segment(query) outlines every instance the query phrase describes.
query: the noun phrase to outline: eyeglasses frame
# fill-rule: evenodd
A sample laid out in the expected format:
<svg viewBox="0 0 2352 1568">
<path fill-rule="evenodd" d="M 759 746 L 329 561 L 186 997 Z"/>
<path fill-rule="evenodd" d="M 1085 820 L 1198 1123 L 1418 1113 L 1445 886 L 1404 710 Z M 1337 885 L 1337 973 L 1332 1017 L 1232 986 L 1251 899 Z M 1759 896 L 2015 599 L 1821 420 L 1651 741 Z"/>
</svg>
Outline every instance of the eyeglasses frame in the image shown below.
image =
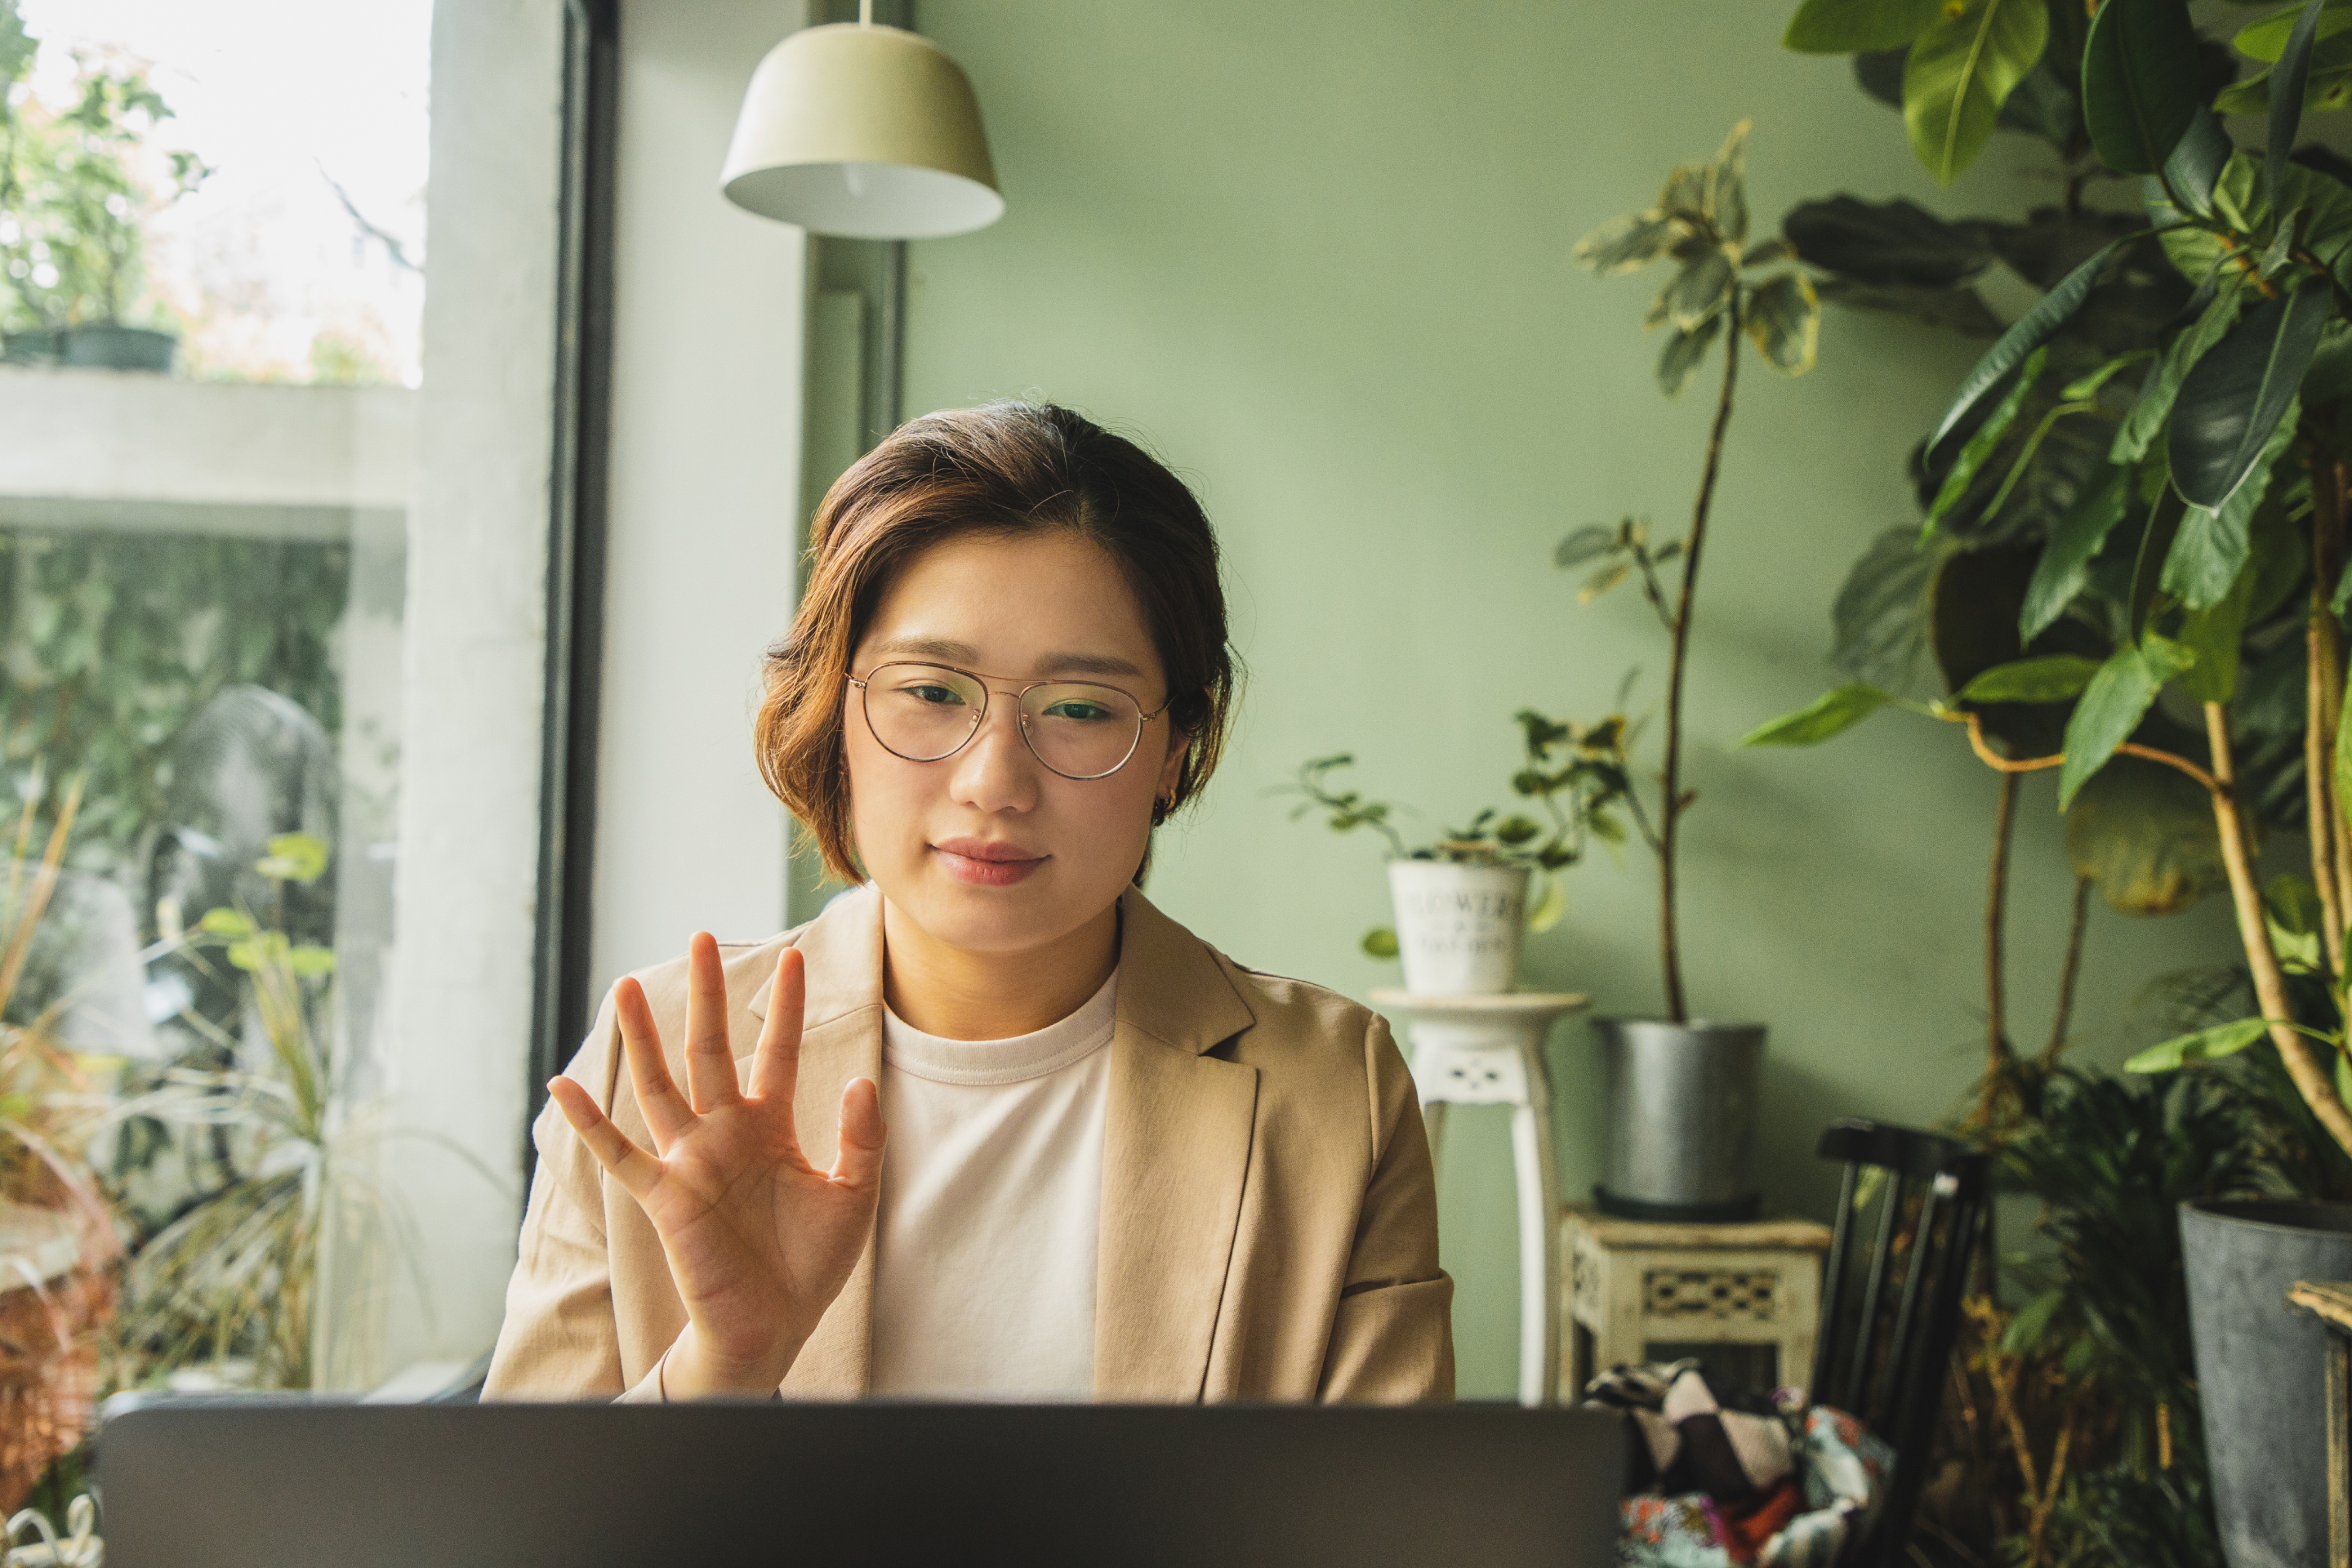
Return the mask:
<svg viewBox="0 0 2352 1568">
<path fill-rule="evenodd" d="M 1007 694 L 989 686 L 990 679 L 1004 679 L 931 660 L 895 658 L 874 665 L 863 679 L 852 672 L 844 672 L 847 683 L 860 689 L 860 711 L 873 738 L 890 755 L 918 764 L 948 760 L 963 751 L 982 730 L 995 696 Z M 1143 712 L 1141 701 L 1131 692 L 1105 681 L 1056 679 L 1030 682 L 1013 694 L 1016 706 L 1016 726 L 1033 758 L 1056 776 L 1075 782 L 1094 782 L 1119 773 L 1139 749 L 1145 725 L 1164 716 L 1172 702 L 1172 696 L 1157 710 Z M 982 693 L 981 710 L 964 738 L 948 752 L 929 759 L 908 757 L 887 746 L 875 728 L 866 699 L 870 680 L 882 669 L 901 665 L 912 668 L 935 668 L 967 677 L 980 684 Z M 1093 775 L 1071 775 L 1052 765 L 1038 751 L 1021 707 L 1030 690 L 1065 685 L 1092 686 L 1117 693 L 1136 705 L 1139 717 L 1128 752 L 1112 767 Z"/>
</svg>

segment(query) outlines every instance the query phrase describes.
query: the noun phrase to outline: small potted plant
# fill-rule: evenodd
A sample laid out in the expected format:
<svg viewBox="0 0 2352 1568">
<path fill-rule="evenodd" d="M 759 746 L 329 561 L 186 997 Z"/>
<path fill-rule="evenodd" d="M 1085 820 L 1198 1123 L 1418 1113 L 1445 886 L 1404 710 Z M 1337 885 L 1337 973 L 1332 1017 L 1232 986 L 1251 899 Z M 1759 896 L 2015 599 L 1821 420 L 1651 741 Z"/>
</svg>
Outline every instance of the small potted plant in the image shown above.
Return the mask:
<svg viewBox="0 0 2352 1568">
<path fill-rule="evenodd" d="M 1516 716 L 1524 738 L 1525 761 L 1510 782 L 1515 795 L 1539 807 L 1543 817 L 1487 807 L 1431 842 L 1410 846 L 1394 824 L 1395 805 L 1336 786 L 1332 775 L 1355 763 L 1349 752 L 1308 761 L 1285 792 L 1303 796 L 1293 819 L 1320 812 L 1335 832 L 1370 828 L 1387 842 L 1394 928 L 1373 928 L 1362 941 L 1366 952 L 1402 960 L 1406 989 L 1422 995 L 1493 994 L 1513 989 L 1523 931 L 1549 930 L 1565 913 L 1566 888 L 1557 874 L 1579 861 L 1591 838 L 1615 843 L 1624 837 L 1614 809 L 1630 797 L 1623 763 L 1626 725 L 1618 716 L 1589 728 L 1554 722 L 1528 710 Z"/>
<path fill-rule="evenodd" d="M 13 0 L 0 0 L 0 274 L 11 297 L 0 302 L 7 359 L 17 362 L 168 372 L 177 342 L 173 333 L 131 322 L 143 280 L 144 222 L 198 186 L 211 171 L 191 152 L 164 153 L 154 180 L 142 167 L 149 138 L 172 111 L 139 68 L 85 67 L 79 80 L 79 99 L 70 110 L 53 111 L 20 89 L 39 47 L 25 31 Z"/>
</svg>

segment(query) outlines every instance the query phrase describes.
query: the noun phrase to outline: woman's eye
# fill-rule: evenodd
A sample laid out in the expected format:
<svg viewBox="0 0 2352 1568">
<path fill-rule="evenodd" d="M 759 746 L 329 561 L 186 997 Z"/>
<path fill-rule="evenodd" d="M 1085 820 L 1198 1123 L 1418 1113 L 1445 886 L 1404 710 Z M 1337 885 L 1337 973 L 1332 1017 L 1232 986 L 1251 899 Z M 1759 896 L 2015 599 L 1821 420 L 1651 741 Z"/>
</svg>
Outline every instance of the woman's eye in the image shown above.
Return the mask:
<svg viewBox="0 0 2352 1568">
<path fill-rule="evenodd" d="M 1047 716 L 1084 722 L 1098 722 L 1112 717 L 1110 710 L 1099 704 L 1080 700 L 1068 700 L 1054 704 L 1046 710 Z"/>
<path fill-rule="evenodd" d="M 935 685 L 921 685 L 901 688 L 901 691 L 921 702 L 940 705 L 954 705 L 962 702 L 960 694 L 950 688 Z"/>
</svg>

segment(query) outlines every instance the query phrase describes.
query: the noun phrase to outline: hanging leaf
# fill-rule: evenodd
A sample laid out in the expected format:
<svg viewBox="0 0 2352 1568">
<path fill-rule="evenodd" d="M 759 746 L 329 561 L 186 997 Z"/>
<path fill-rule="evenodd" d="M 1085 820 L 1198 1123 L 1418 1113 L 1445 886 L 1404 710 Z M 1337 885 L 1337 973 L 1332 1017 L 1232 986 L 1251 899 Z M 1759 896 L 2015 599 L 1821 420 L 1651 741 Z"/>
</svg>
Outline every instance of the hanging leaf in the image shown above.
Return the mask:
<svg viewBox="0 0 2352 1568">
<path fill-rule="evenodd" d="M 2290 38 L 2302 19 L 2303 8 L 2292 7 L 2277 11 L 2240 29 L 2232 37 L 2232 46 L 2247 58 L 2266 62 L 2279 61 Z M 2352 0 L 2325 0 L 2316 36 L 2323 42 L 2352 28 Z"/>
<path fill-rule="evenodd" d="M 1774 745 L 1791 746 L 1818 744 L 1853 726 L 1895 699 L 1890 694 L 1874 686 L 1856 684 L 1838 687 L 1798 710 L 1766 722 L 1741 739 L 1741 746 Z"/>
<path fill-rule="evenodd" d="M 2295 407 L 2291 402 L 2288 415 L 2281 419 L 2248 476 L 2221 509 L 2190 506 L 2185 510 L 2179 532 L 2166 555 L 2159 587 L 2176 595 L 2191 611 L 2201 611 L 2221 602 L 2243 574 L 2251 552 L 2251 522 L 2267 490 L 2271 471 L 2294 437 Z"/>
<path fill-rule="evenodd" d="M 1954 460 L 1927 515 L 1923 530 L 1930 533 L 1967 492 L 1973 479 L 2013 423 L 2046 363 L 2048 350 L 2041 347 L 2028 357 L 2010 392 L 1967 442 Z"/>
<path fill-rule="evenodd" d="M 1904 109 L 1907 130 L 1916 156 L 1940 184 L 1948 184 L 1977 157 L 1990 136 L 2004 100 L 2043 55 L 2050 23 L 2044 0 L 1952 0 L 1911 46 L 1904 72 Z"/>
<path fill-rule="evenodd" d="M 1782 230 L 1800 256 L 1810 263 L 1866 283 L 1956 286 L 1979 275 L 2000 258 L 1979 224 L 1947 221 L 1902 198 L 1874 204 L 1843 195 L 1801 204 L 1783 216 Z"/>
<path fill-rule="evenodd" d="M 1400 945 L 1395 931 L 1391 928 L 1373 928 L 1366 932 L 1360 942 L 1361 951 L 1375 959 L 1392 960 L 1399 956 Z"/>
<path fill-rule="evenodd" d="M 2210 798 L 2200 786 L 2173 768 L 2136 757 L 2119 755 L 2085 784 L 2065 815 L 2067 856 L 2075 875 L 2092 879 L 2108 906 L 2125 914 L 2149 916 L 2174 914 L 2229 885 Z"/>
<path fill-rule="evenodd" d="M 2128 239 L 2114 240 L 2072 271 L 2012 325 L 1972 369 L 1928 440 L 1927 456 L 1932 460 L 1935 452 L 1971 409 L 2023 360 L 2047 342 L 2079 310 L 2106 262 Z"/>
<path fill-rule="evenodd" d="M 1532 933 L 1541 933 L 1555 928 L 1565 915 L 1568 902 L 1566 879 L 1549 872 L 1538 871 L 1542 886 L 1540 895 L 1533 901 L 1526 917 L 1526 929 Z"/>
<path fill-rule="evenodd" d="M 2174 146 L 2164 165 L 2164 184 L 2199 216 L 2211 214 L 2214 191 L 2236 149 L 2216 114 L 2200 105 L 2194 109 L 2189 126 Z"/>
<path fill-rule="evenodd" d="M 2184 377 L 2170 422 L 2167 451 L 2173 479 L 2183 497 L 2193 505 L 2219 509 L 2248 477 L 2293 402 L 2334 304 L 2326 285 L 2308 282 L 2293 292 L 2255 305 Z"/>
<path fill-rule="evenodd" d="M 2277 208 L 2281 174 L 2288 163 L 2303 110 L 2302 100 L 2312 63 L 2312 53 L 2320 23 L 2324 0 L 2308 0 L 2287 38 L 2273 73 L 2275 85 L 2269 114 L 2267 148 L 2263 169 L 2264 187 L 2273 207 Z"/>
<path fill-rule="evenodd" d="M 1923 546 L 1916 526 L 1900 526 L 1883 531 L 1855 563 L 1832 603 L 1833 644 L 1830 661 L 1847 679 L 1899 693 L 1917 694 L 1930 640 L 1933 589 L 1942 565 L 1957 546 L 1944 538 Z M 1944 689 L 1939 681 L 1933 689 L 1939 695 Z"/>
<path fill-rule="evenodd" d="M 1602 275 L 1630 272 L 1668 253 L 1689 232 L 1687 225 L 1654 208 L 1621 215 L 1582 237 L 1571 249 L 1572 261 Z"/>
<path fill-rule="evenodd" d="M 1926 325 L 1980 339 L 1997 339 L 2007 325 L 1973 289 L 1909 285 L 1875 285 L 1832 278 L 1816 284 L 1819 298 L 1851 308 L 1900 314 Z"/>
<path fill-rule="evenodd" d="M 2093 18 L 2084 46 L 2082 86 L 2084 119 L 2095 150 L 2111 168 L 2123 173 L 2152 174 L 2161 169 L 2187 130 L 2203 96 L 2196 32 L 2184 0 L 2130 0 L 2123 4 L 2102 5 Z"/>
<path fill-rule="evenodd" d="M 1765 360 L 1780 372 L 1794 376 L 1811 369 L 1816 362 L 1820 312 L 1819 301 L 1809 280 L 1801 274 L 1788 271 L 1769 279 L 1751 291 L 1743 320 L 1744 327 Z"/>
<path fill-rule="evenodd" d="M 2176 335 L 2154 371 L 2143 384 L 2138 397 L 2118 429 L 2109 451 L 2110 461 L 2122 464 L 2136 463 L 2146 454 L 2168 420 L 2182 383 L 2191 367 L 2232 328 L 2247 297 L 2260 298 L 2241 286 L 2239 277 L 2233 273 L 2229 283 L 2215 295 L 2189 329 Z"/>
<path fill-rule="evenodd" d="M 2175 1070 L 2190 1062 L 2218 1059 L 2246 1049 L 2268 1033 L 2269 1026 L 2263 1019 L 2256 1018 L 2221 1025 L 2170 1039 L 2137 1054 L 2125 1061 L 2124 1071 L 2147 1073 Z"/>
<path fill-rule="evenodd" d="M 2070 700 L 2082 693 L 2101 668 L 2101 661 L 2074 655 L 2049 655 L 1997 666 L 1974 677 L 1956 694 L 1960 700 L 1985 704 L 2007 702 L 2052 703 Z"/>
<path fill-rule="evenodd" d="M 1606 525 L 1591 524 L 1579 529 L 1562 540 L 1555 548 L 1554 556 L 1555 565 L 1565 568 L 1618 549 L 1619 530 Z"/>
<path fill-rule="evenodd" d="M 2060 771 L 2060 808 L 2064 811 L 2088 779 L 2095 775 L 2130 737 L 2166 683 L 2188 668 L 2193 658 L 2185 647 L 2152 635 L 2137 645 L 2127 643 L 2113 654 L 2089 683 L 2068 722 L 2065 738 L 2065 761 Z"/>
<path fill-rule="evenodd" d="M 1712 247 L 1677 272 L 1660 296 L 1668 323 L 1685 332 L 1719 314 L 1728 303 L 1735 280 L 1734 261 L 1722 251 Z"/>
<path fill-rule="evenodd" d="M 2182 689 L 2200 702 L 2227 703 L 2234 694 L 2237 684 L 2247 606 L 2254 580 L 2252 573 L 2242 573 L 2220 602 L 2184 616 L 2177 639 L 2194 655 L 2193 661 L 2179 678 Z"/>
<path fill-rule="evenodd" d="M 1689 374 L 1705 355 L 1722 326 L 1722 317 L 1718 314 L 1707 319 L 1694 331 L 1674 331 L 1662 352 L 1657 373 L 1659 383 L 1668 396 L 1675 396 L 1680 393 Z"/>
<path fill-rule="evenodd" d="M 1735 245 L 1745 242 L 1749 222 L 1744 183 L 1744 143 L 1751 123 L 1743 119 L 1730 131 L 1711 168 L 1705 207 L 1714 222 L 1718 237 Z"/>
<path fill-rule="evenodd" d="M 1815 54 L 1843 54 L 1897 48 L 1909 44 L 1943 12 L 1943 0 L 1804 0 L 1784 33 L 1781 46 L 1794 52 Z"/>
<path fill-rule="evenodd" d="M 2047 540 L 2030 582 L 2021 612 L 2019 629 L 2020 644 L 2029 644 L 2053 624 L 2085 586 L 2088 566 L 2127 507 L 2132 495 L 2133 477 L 2129 468 L 2113 465 L 2095 485 L 2086 488 Z"/>
</svg>

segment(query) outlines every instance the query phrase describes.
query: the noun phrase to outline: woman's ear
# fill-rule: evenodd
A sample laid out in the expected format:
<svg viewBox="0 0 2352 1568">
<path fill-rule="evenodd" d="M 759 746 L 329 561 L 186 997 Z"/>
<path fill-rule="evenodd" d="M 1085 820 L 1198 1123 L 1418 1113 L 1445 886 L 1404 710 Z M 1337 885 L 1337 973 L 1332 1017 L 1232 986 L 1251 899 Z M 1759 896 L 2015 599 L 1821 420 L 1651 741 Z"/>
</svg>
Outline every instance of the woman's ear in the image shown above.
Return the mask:
<svg viewBox="0 0 2352 1568">
<path fill-rule="evenodd" d="M 1154 823 L 1163 818 L 1172 806 L 1175 794 L 1181 780 L 1185 760 L 1189 754 L 1190 735 L 1182 731 L 1171 731 L 1173 742 L 1161 766 L 1155 786 Z"/>
</svg>

